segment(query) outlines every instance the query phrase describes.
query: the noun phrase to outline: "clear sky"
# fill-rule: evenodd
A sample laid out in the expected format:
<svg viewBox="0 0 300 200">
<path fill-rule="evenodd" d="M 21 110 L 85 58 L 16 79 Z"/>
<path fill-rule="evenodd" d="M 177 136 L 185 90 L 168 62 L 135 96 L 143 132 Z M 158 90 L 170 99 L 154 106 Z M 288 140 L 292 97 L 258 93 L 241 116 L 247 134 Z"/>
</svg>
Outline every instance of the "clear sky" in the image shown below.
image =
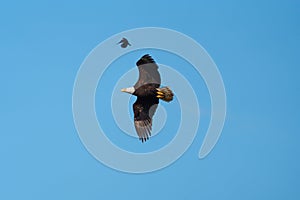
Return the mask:
<svg viewBox="0 0 300 200">
<path fill-rule="evenodd" d="M 299 81 L 300 5 L 299 1 L 240 1 L 229 1 L 147 1 L 66 1 L 62 2 L 44 1 L 32 1 L 2 2 L 0 8 L 0 53 L 1 57 L 0 78 L 1 103 L 0 108 L 0 154 L 1 158 L 0 171 L 0 199 L 73 199 L 145 199 L 300 199 L 299 182 L 300 170 L 299 153 L 299 118 L 300 86 Z M 164 27 L 179 31 L 193 38 L 205 48 L 217 65 L 222 75 L 227 93 L 227 119 L 220 139 L 210 155 L 202 160 L 198 160 L 198 151 L 203 139 L 203 130 L 208 126 L 205 120 L 193 144 L 183 156 L 173 164 L 162 170 L 146 174 L 131 174 L 119 172 L 109 168 L 99 162 L 88 153 L 80 140 L 74 125 L 72 113 L 72 90 L 77 71 L 85 58 L 94 47 L 112 35 L 126 30 L 146 26 Z M 169 59 L 168 55 L 151 51 L 161 62 Z M 205 102 L 199 106 L 201 110 L 210 110 Z M 126 61 L 127 68 L 132 68 L 127 63 L 135 63 L 136 57 L 129 55 L 135 59 Z M 110 139 L 117 141 L 116 135 L 112 135 Z M 136 139 L 129 138 L 132 145 Z M 151 150 L 151 140 L 147 144 Z M 97 102 L 102 100 L 96 95 Z M 191 78 L 192 73 L 187 72 Z"/>
</svg>

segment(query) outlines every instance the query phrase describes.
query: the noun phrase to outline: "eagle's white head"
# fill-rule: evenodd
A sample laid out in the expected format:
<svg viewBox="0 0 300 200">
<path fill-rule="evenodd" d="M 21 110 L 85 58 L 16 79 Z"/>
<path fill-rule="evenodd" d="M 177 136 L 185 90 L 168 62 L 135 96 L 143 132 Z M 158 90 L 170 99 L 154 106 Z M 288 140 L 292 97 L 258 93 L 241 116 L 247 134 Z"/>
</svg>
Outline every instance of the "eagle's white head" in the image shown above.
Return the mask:
<svg viewBox="0 0 300 200">
<path fill-rule="evenodd" d="M 120 90 L 123 92 L 127 92 L 125 93 L 133 94 L 135 92 L 135 88 L 133 87 L 128 87 L 130 88 L 124 88 Z"/>
</svg>

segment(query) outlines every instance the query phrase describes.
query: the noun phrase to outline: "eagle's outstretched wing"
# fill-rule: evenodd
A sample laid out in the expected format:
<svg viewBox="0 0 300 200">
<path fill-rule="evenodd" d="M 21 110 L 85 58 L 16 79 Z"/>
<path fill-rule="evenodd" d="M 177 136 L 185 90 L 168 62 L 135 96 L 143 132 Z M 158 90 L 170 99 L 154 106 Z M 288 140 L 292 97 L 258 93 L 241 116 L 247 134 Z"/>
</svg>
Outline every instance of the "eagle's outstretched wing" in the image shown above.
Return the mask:
<svg viewBox="0 0 300 200">
<path fill-rule="evenodd" d="M 134 86 L 135 89 L 137 89 L 142 86 L 150 83 L 155 85 L 157 88 L 159 87 L 161 83 L 161 79 L 160 75 L 158 71 L 158 66 L 149 54 L 146 54 L 140 58 L 137 62 L 136 64 L 139 70 L 139 78 L 137 82 Z"/>
<path fill-rule="evenodd" d="M 143 142 L 147 140 L 151 136 L 152 126 L 152 118 L 157 108 L 159 101 L 158 99 L 154 99 L 154 98 L 146 100 L 140 97 L 138 97 L 136 101 L 133 105 L 134 117 L 134 122 L 135 128 L 140 140 Z"/>
</svg>

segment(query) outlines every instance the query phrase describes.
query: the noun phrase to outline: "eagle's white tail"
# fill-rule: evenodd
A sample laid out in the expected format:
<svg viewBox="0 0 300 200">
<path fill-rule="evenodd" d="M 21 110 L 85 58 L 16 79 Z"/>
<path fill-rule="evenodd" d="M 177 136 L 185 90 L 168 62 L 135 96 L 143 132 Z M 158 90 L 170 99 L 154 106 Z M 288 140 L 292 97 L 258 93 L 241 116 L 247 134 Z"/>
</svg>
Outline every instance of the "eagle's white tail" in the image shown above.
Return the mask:
<svg viewBox="0 0 300 200">
<path fill-rule="evenodd" d="M 157 90 L 157 95 L 156 97 L 165 101 L 168 102 L 172 101 L 173 99 L 174 94 L 173 94 L 172 90 L 168 87 L 162 87 L 164 88 L 159 88 L 155 89 Z"/>
</svg>

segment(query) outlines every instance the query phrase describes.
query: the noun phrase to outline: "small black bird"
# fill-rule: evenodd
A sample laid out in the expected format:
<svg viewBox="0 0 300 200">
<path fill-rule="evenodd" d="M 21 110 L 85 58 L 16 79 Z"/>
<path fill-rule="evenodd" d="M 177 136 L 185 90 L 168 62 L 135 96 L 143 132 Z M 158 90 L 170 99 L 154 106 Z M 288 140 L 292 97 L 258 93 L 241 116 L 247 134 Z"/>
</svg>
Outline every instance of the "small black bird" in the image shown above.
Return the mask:
<svg viewBox="0 0 300 200">
<path fill-rule="evenodd" d="M 131 45 L 126 38 L 122 38 L 120 42 L 116 43 L 118 44 L 122 44 L 121 45 L 122 48 L 126 48 L 127 46 L 131 46 Z"/>
<path fill-rule="evenodd" d="M 169 87 L 164 87 L 160 88 L 161 80 L 157 65 L 150 55 L 146 53 L 142 58 L 138 60 L 136 64 L 139 70 L 139 78 L 137 82 L 133 87 L 125 88 L 120 91 L 126 92 L 131 94 L 137 96 L 137 99 L 133 105 L 134 117 L 134 125 L 140 140 L 143 142 L 147 140 L 151 136 L 152 124 L 152 118 L 156 110 L 159 103 L 159 99 L 169 102 L 173 100 L 173 93 Z"/>
</svg>

